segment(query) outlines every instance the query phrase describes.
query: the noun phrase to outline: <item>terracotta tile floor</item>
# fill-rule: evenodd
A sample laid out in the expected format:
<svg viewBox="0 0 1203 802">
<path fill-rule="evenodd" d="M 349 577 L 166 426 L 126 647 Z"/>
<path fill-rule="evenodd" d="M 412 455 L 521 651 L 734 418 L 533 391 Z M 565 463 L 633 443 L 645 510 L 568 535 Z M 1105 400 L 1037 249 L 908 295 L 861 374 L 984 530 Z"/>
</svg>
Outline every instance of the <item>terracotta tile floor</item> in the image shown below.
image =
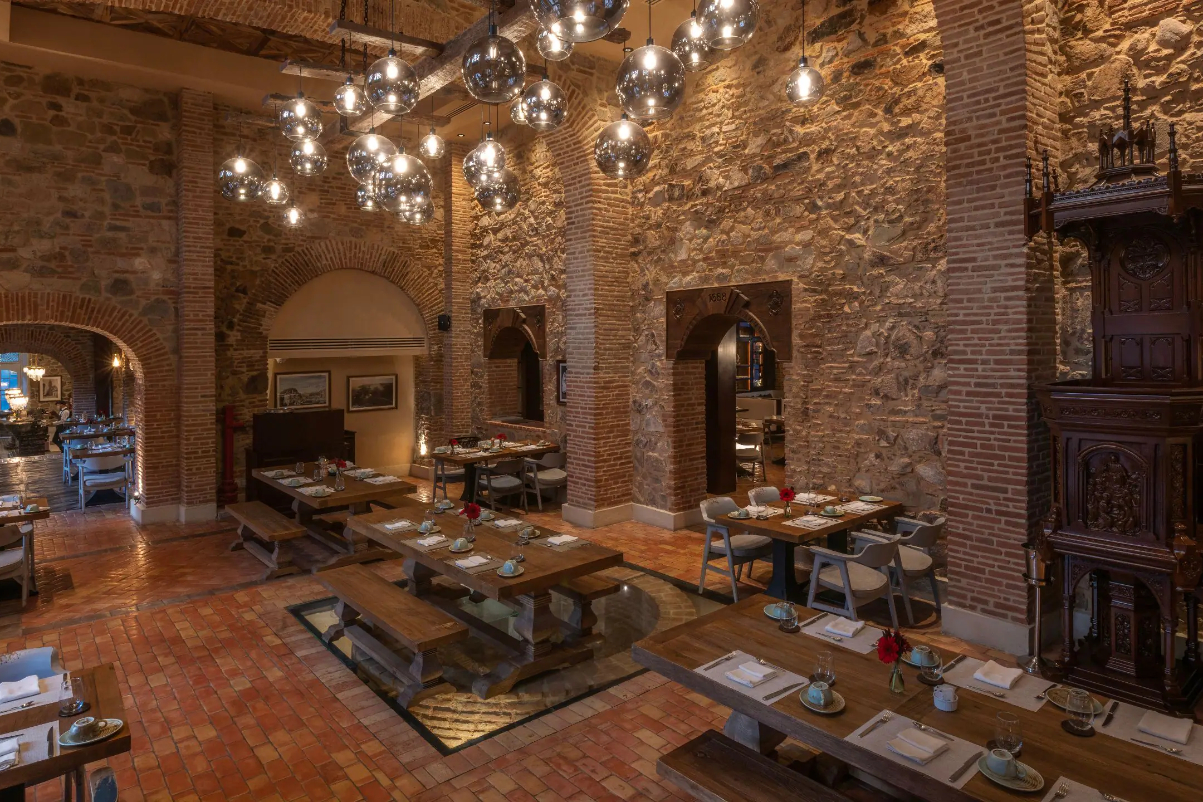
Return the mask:
<svg viewBox="0 0 1203 802">
<path fill-rule="evenodd" d="M 244 551 L 226 551 L 234 535 L 229 524 L 135 526 L 118 507 L 56 514 L 38 527 L 40 593 L 22 613 L 16 601 L 0 602 L 5 651 L 40 645 L 58 646 L 68 669 L 104 662 L 115 662 L 133 732 L 133 753 L 112 759 L 124 800 L 474 800 L 619 800 L 681 798 L 682 794 L 658 780 L 654 766 L 660 754 L 725 721 L 726 710 L 650 672 L 448 757 L 442 757 L 344 667 L 285 610 L 288 606 L 328 595 L 310 575 L 259 583 L 262 566 Z M 623 550 L 628 561 L 692 582 L 696 581 L 703 536 L 688 530 L 673 533 L 632 522 L 584 533 L 591 539 Z M 60 785 L 49 782 L 27 793 L 29 799 L 61 799 Z M 572 531 L 551 508 L 530 518 L 542 524 Z M 757 566 L 747 591 L 768 577 L 768 566 Z M 376 564 L 382 574 L 395 579 L 398 565 Z M 722 591 L 719 577 L 707 584 Z"/>
</svg>

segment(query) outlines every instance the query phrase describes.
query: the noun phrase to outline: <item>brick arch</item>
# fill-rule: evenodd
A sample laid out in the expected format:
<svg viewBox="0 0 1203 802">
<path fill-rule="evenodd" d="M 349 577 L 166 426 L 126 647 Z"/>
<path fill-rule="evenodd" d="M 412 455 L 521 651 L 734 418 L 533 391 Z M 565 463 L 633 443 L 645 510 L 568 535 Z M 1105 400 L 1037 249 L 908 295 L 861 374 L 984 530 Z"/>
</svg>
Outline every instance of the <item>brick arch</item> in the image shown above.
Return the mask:
<svg viewBox="0 0 1203 802">
<path fill-rule="evenodd" d="M 77 413 L 88 414 L 96 412 L 93 358 L 60 326 L 14 324 L 0 326 L 0 350 L 47 355 L 58 361 L 72 378 L 72 410 Z"/>
<path fill-rule="evenodd" d="M 137 440 L 137 480 L 145 509 L 178 504 L 179 495 L 178 406 L 176 367 L 173 356 L 155 331 L 135 313 L 104 300 L 63 292 L 39 291 L 21 291 L 0 294 L 0 324 L 50 324 L 74 327 L 102 334 L 118 345 L 129 357 L 129 364 L 135 376 L 134 409 L 139 430 Z"/>
</svg>

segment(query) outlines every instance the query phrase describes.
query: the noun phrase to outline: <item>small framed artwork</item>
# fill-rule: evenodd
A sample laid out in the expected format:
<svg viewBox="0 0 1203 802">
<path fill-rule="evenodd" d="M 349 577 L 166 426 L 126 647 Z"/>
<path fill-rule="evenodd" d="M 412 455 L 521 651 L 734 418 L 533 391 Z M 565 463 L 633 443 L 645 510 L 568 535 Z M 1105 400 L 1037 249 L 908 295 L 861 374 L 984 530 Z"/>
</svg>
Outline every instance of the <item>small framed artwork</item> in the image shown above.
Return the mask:
<svg viewBox="0 0 1203 802">
<path fill-rule="evenodd" d="M 57 401 L 62 400 L 62 376 L 43 376 L 40 381 L 39 392 L 39 400 L 44 401 Z"/>
<path fill-rule="evenodd" d="M 557 378 L 557 403 L 563 405 L 567 403 L 567 378 L 568 372 L 566 360 L 556 360 Z"/>
<path fill-rule="evenodd" d="M 347 376 L 347 412 L 360 412 L 397 409 L 397 373 L 387 375 L 359 376 Z"/>
<path fill-rule="evenodd" d="M 280 373 L 275 374 L 275 407 L 282 409 L 313 409 L 330 408 L 330 371 L 316 371 L 314 372 Z"/>
</svg>

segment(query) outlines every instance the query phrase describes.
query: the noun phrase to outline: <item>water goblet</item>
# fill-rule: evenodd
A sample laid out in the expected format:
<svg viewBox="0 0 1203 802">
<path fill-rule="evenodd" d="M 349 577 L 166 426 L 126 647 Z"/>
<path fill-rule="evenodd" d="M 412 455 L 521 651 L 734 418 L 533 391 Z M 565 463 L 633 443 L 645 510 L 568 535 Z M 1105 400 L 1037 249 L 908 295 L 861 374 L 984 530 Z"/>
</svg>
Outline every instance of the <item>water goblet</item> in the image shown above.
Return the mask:
<svg viewBox="0 0 1203 802">
<path fill-rule="evenodd" d="M 1080 734 L 1086 734 L 1091 730 L 1094 718 L 1094 708 L 1093 701 L 1087 691 L 1082 689 L 1069 689 L 1066 703 L 1066 710 L 1069 716 L 1068 721 L 1071 727 Z"/>
<path fill-rule="evenodd" d="M 305 470 L 305 463 L 302 461 L 298 461 L 296 464 L 294 469 L 296 474 L 299 476 L 304 476 Z"/>
<path fill-rule="evenodd" d="M 834 666 L 834 656 L 831 651 L 825 650 L 817 654 L 814 673 L 811 679 L 816 682 L 823 682 L 832 685 L 836 679 L 836 674 Z"/>
<path fill-rule="evenodd" d="M 88 708 L 82 678 L 78 677 L 70 677 L 64 673 L 60 695 L 60 715 L 65 717 L 80 714 Z"/>
<path fill-rule="evenodd" d="M 998 713 L 996 717 L 995 742 L 997 747 L 1008 751 L 1014 756 L 1018 755 L 1022 748 L 1023 741 L 1021 723 L 1018 717 L 1012 713 L 1004 711 Z"/>
</svg>

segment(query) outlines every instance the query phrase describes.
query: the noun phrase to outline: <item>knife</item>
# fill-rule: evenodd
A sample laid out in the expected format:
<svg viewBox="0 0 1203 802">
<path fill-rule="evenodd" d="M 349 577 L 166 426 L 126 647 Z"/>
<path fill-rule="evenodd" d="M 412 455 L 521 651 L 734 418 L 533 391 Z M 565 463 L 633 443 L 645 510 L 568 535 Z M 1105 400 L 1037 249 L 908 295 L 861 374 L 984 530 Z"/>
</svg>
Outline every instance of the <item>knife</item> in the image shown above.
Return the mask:
<svg viewBox="0 0 1203 802">
<path fill-rule="evenodd" d="M 1100 726 L 1100 729 L 1105 727 L 1110 723 L 1119 703 L 1117 699 L 1112 701 L 1110 708 L 1105 717 L 1104 720 Z"/>
<path fill-rule="evenodd" d="M 952 783 L 959 780 L 967 770 L 977 762 L 984 753 L 983 752 L 969 758 L 959 769 L 950 776 L 948 782 Z"/>
<path fill-rule="evenodd" d="M 821 613 L 815 616 L 814 616 L 799 624 L 799 627 L 804 627 L 809 625 L 822 618 L 826 617 L 829 613 Z"/>
<path fill-rule="evenodd" d="M 955 658 L 950 662 L 942 668 L 942 673 L 946 673 L 966 658 L 967 655 L 961 654 Z"/>
<path fill-rule="evenodd" d="M 57 743 L 54 737 L 54 727 L 52 726 L 48 729 L 47 736 L 47 751 L 48 757 L 54 757 L 56 753 L 55 746 L 56 748 Z"/>
<path fill-rule="evenodd" d="M 736 655 L 737 651 L 732 651 L 716 660 L 697 669 L 699 671 L 707 671 L 730 659 Z"/>
<path fill-rule="evenodd" d="M 886 714 L 881 716 L 868 727 L 860 732 L 858 735 L 859 739 L 864 737 L 880 726 L 884 724 L 892 718 L 890 714 Z"/>
<path fill-rule="evenodd" d="M 804 681 L 789 686 L 781 690 L 768 694 L 763 697 L 764 702 L 776 697 L 780 697 L 785 695 L 792 691 L 808 685 L 810 681 Z"/>
</svg>

